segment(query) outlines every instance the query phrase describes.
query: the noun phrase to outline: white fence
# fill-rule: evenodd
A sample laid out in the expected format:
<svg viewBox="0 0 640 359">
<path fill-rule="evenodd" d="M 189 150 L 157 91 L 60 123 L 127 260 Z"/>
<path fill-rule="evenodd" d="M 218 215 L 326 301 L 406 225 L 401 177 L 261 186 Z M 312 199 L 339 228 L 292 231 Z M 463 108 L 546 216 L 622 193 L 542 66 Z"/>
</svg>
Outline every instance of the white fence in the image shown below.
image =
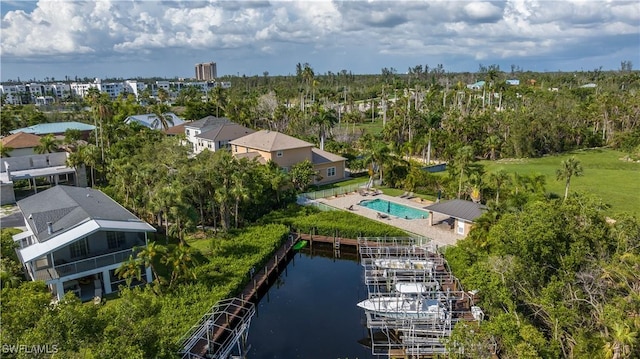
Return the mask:
<svg viewBox="0 0 640 359">
<path fill-rule="evenodd" d="M 363 183 L 349 185 L 347 186 L 333 188 L 312 192 L 303 193 L 299 195 L 299 199 L 301 197 L 305 198 L 309 200 L 315 200 L 319 198 L 325 198 L 355 192 L 360 188 L 363 188 L 367 186 L 368 182 L 361 182 Z"/>
</svg>

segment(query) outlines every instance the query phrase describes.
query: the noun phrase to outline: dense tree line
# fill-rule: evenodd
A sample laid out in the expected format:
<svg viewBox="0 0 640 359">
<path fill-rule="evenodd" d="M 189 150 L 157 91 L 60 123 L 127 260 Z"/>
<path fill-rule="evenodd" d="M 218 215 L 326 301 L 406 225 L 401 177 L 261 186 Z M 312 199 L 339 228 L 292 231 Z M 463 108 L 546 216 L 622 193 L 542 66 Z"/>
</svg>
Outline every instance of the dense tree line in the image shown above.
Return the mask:
<svg viewBox="0 0 640 359">
<path fill-rule="evenodd" d="M 476 290 L 488 319 L 478 327 L 459 325 L 453 338 L 456 347 L 465 346 L 470 350 L 459 357 L 480 358 L 492 344 L 497 344 L 497 350 L 501 358 L 573 358 L 584 357 L 607 358 L 637 358 L 640 346 L 640 287 L 640 222 L 635 218 L 622 216 L 614 223 L 608 222 L 603 214 L 604 204 L 598 199 L 583 195 L 572 195 L 566 200 L 533 200 L 526 203 L 521 210 L 497 208 L 485 214 L 467 238 L 447 250 L 446 255 L 453 270 L 466 288 Z"/>
</svg>

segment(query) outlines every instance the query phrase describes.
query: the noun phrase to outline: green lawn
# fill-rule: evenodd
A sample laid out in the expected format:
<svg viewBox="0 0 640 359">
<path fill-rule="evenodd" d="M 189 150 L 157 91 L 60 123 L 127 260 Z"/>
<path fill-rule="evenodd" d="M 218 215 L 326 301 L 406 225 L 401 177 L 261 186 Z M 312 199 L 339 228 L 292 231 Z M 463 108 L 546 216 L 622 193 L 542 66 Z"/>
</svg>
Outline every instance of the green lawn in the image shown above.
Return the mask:
<svg viewBox="0 0 640 359">
<path fill-rule="evenodd" d="M 572 152 L 560 155 L 533 159 L 516 159 L 493 161 L 481 161 L 488 173 L 503 169 L 511 173 L 516 172 L 520 174 L 541 174 L 547 177 L 547 191 L 556 193 L 564 196 L 564 181 L 556 181 L 556 170 L 561 168 L 561 162 L 573 156 L 580 161 L 584 170 L 583 176 L 571 178 L 570 192 L 577 191 L 591 193 L 598 196 L 611 206 L 611 213 L 629 212 L 640 217 L 640 164 L 621 160 L 626 155 L 621 152 L 608 149 L 591 149 Z"/>
<path fill-rule="evenodd" d="M 382 118 L 376 118 L 373 123 L 369 117 L 368 119 L 364 119 L 364 123 L 353 124 L 349 124 L 345 123 L 338 125 L 336 125 L 336 129 L 347 129 L 348 133 L 352 133 L 353 130 L 356 133 L 361 133 L 362 129 L 367 133 L 374 135 L 380 134 L 383 128 L 382 123 Z"/>
</svg>

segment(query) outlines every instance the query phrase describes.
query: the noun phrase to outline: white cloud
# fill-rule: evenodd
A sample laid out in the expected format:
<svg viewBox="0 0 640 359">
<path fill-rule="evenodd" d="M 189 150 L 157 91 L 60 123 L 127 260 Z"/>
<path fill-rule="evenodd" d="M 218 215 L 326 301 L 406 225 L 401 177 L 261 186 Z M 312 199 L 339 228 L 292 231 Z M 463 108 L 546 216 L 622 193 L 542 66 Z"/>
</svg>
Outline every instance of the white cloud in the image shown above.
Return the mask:
<svg viewBox="0 0 640 359">
<path fill-rule="evenodd" d="M 476 20 L 494 20 L 501 17 L 502 13 L 502 9 L 488 2 L 471 2 L 464 6 L 464 11 L 471 19 Z"/>
<path fill-rule="evenodd" d="M 578 1 L 508 0 L 504 2 L 482 1 L 275 1 L 271 2 L 245 1 L 145 1 L 137 2 L 105 0 L 83 2 L 69 1 L 43 1 L 19 8 L 15 7 L 3 12 L 1 53 L 3 62 L 46 58 L 71 57 L 83 62 L 83 55 L 92 55 L 92 62 L 103 57 L 110 58 L 164 61 L 157 51 L 178 57 L 196 53 L 221 54 L 235 58 L 257 53 L 278 55 L 283 54 L 292 58 L 309 56 L 309 52 L 383 55 L 387 58 L 408 58 L 431 57 L 446 60 L 448 55 L 471 60 L 496 61 L 502 59 L 535 57 L 574 52 L 574 58 L 596 57 L 599 48 L 587 47 L 585 43 L 608 43 L 610 53 L 633 53 L 640 44 L 615 40 L 616 35 L 640 35 L 640 3 L 636 1 Z M 307 51 L 300 54 L 289 54 L 293 51 Z"/>
</svg>

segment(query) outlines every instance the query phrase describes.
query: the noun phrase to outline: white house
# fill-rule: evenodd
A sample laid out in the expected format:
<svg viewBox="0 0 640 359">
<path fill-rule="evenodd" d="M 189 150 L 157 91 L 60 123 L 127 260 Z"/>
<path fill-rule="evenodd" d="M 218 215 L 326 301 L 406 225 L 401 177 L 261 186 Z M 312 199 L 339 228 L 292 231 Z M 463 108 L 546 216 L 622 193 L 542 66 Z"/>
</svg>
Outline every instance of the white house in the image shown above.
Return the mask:
<svg viewBox="0 0 640 359">
<path fill-rule="evenodd" d="M 90 300 L 112 292 L 125 282 L 115 275 L 115 270 L 141 247 L 147 245 L 147 233 L 156 231 L 153 227 L 138 218 L 102 192 L 95 189 L 65 186 L 57 186 L 17 202 L 28 230 L 12 237 L 20 246 L 16 250 L 29 278 L 34 281 L 43 280 L 54 294 L 60 300 L 66 292 L 72 291 L 83 300 Z M 146 268 L 146 277 L 148 281 L 152 280 L 151 268 Z"/>
<path fill-rule="evenodd" d="M 255 132 L 253 130 L 232 122 L 226 118 L 220 118 L 213 116 L 208 116 L 199 120 L 185 123 L 184 128 L 185 136 L 195 154 L 199 153 L 206 149 L 211 151 L 215 151 L 221 148 L 229 148 L 229 142 L 236 139 Z"/>
</svg>

